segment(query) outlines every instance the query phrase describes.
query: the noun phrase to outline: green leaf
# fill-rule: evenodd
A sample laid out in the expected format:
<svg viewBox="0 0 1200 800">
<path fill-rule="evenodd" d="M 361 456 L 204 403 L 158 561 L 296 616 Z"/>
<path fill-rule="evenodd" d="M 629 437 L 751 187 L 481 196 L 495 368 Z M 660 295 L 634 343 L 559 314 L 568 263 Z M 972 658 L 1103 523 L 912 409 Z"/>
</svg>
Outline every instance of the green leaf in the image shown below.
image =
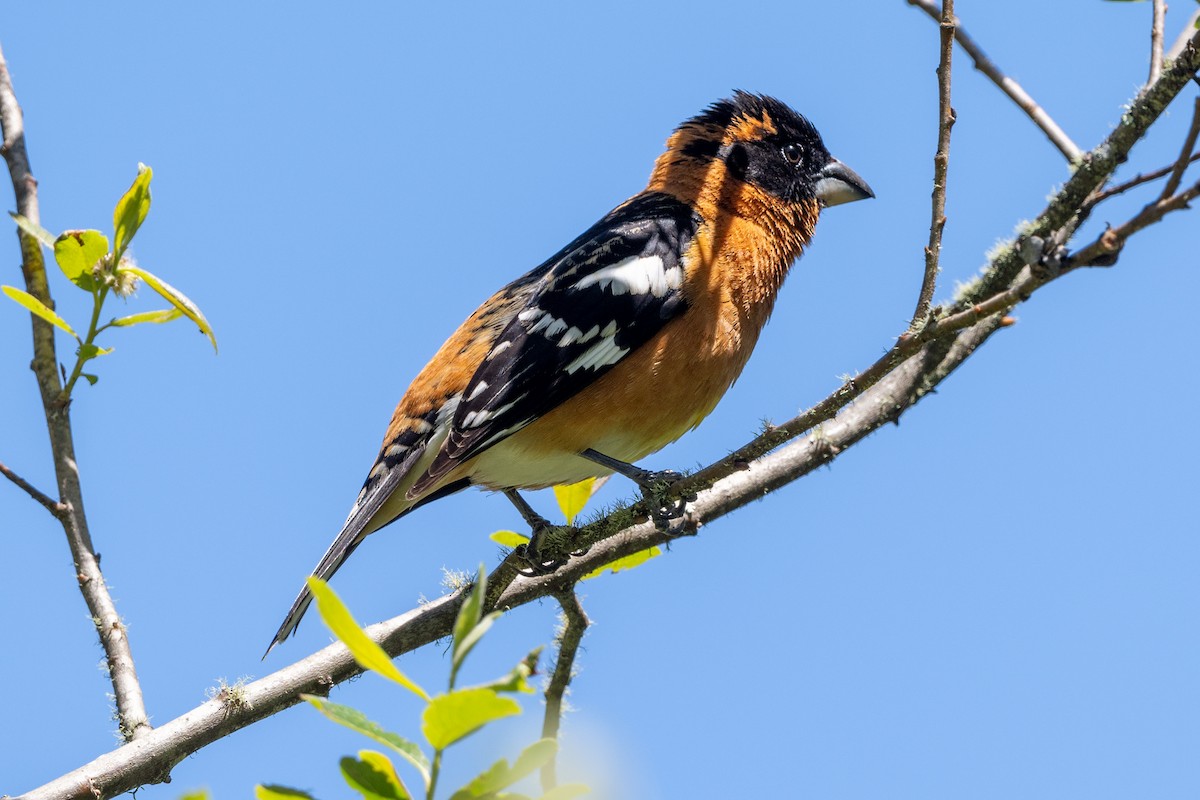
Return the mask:
<svg viewBox="0 0 1200 800">
<path fill-rule="evenodd" d="M 576 516 L 581 512 L 593 493 L 596 478 L 587 478 L 582 481 L 572 484 L 553 487 L 556 498 L 568 525 L 572 525 Z"/>
<path fill-rule="evenodd" d="M 539 646 L 533 650 L 520 662 L 514 668 L 509 674 L 480 688 L 487 688 L 497 692 L 510 692 L 533 693 L 534 689 L 528 685 L 527 679 L 535 673 L 538 661 L 543 648 Z"/>
<path fill-rule="evenodd" d="M 510 530 L 502 530 L 491 533 L 489 537 L 491 540 L 503 546 L 513 548 L 521 545 L 526 544 L 530 541 L 530 537 Z"/>
<path fill-rule="evenodd" d="M 147 215 L 151 202 L 149 186 L 152 178 L 152 169 L 139 162 L 137 176 L 130 187 L 115 205 L 113 220 L 115 236 L 114 252 L 118 261 Z"/>
<path fill-rule="evenodd" d="M 538 800 L 574 800 L 574 799 L 590 793 L 590 788 L 582 784 L 575 783 L 560 785 L 543 794 Z"/>
<path fill-rule="evenodd" d="M 180 796 L 177 800 L 209 800 L 209 793 L 207 789 L 200 789 L 187 792 Z"/>
<path fill-rule="evenodd" d="M 311 795 L 300 790 L 279 785 L 266 784 L 268 785 L 259 784 L 255 788 L 255 796 L 256 800 L 313 800 Z"/>
<path fill-rule="evenodd" d="M 464 636 L 452 662 L 455 669 L 459 668 L 467 655 L 487 632 L 496 620 L 502 616 L 502 612 L 494 611 L 484 616 L 474 628 Z"/>
<path fill-rule="evenodd" d="M 109 254 L 109 243 L 107 238 L 98 230 L 71 230 L 63 233 L 54 241 L 53 248 L 56 261 L 63 272 L 72 283 L 87 291 L 93 291 L 97 285 L 93 271 L 98 262 Z"/>
<path fill-rule="evenodd" d="M 60 317 L 52 310 L 35 297 L 24 291 L 14 287 L 5 285 L 0 288 L 3 293 L 38 317 L 56 326 L 77 339 L 79 338 L 67 322 Z"/>
<path fill-rule="evenodd" d="M 141 268 L 127 265 L 122 265 L 118 270 L 132 273 L 143 280 L 149 287 L 169 302 L 185 316 L 192 320 L 210 340 L 216 352 L 217 343 L 212 329 L 204 315 L 192 301 L 172 286 L 151 273 Z"/>
<path fill-rule="evenodd" d="M 28 219 L 22 215 L 14 212 L 9 212 L 9 214 L 21 230 L 38 241 L 44 246 L 52 249 L 54 246 L 55 236 L 46 229 Z"/>
<path fill-rule="evenodd" d="M 339 763 L 344 778 L 349 786 L 359 792 L 367 800 L 412 800 L 412 796 L 395 771 L 394 767 L 384 754 L 367 750 L 359 751 L 359 759 L 348 757 L 342 758 Z"/>
<path fill-rule="evenodd" d="M 516 783 L 550 761 L 556 754 L 558 747 L 556 740 L 545 737 L 526 748 L 518 757 L 515 763 L 510 768 L 507 759 L 501 759 L 475 778 L 467 785 L 452 795 L 451 800 L 470 800 L 492 795 Z"/>
<path fill-rule="evenodd" d="M 370 738 L 379 743 L 392 749 L 411 763 L 421 774 L 424 781 L 428 784 L 430 772 L 430 762 L 417 744 L 384 729 L 376 723 L 370 720 L 360 711 L 351 707 L 337 704 L 316 696 L 304 694 L 302 698 L 315 707 L 328 718 L 335 722 Z"/>
<path fill-rule="evenodd" d="M 596 577 L 607 571 L 615 573 L 636 567 L 654 557 L 661 555 L 661 549 L 655 545 L 647 549 L 616 560 L 587 573 L 580 580 L 586 580 Z"/>
<path fill-rule="evenodd" d="M 498 696 L 494 690 L 483 688 L 472 688 L 459 690 L 435 697 L 422 713 L 422 731 L 429 743 L 436 749 L 441 750 L 469 735 L 491 721 L 520 713 L 520 706 L 514 699 Z"/>
<path fill-rule="evenodd" d="M 77 350 L 77 357 L 85 361 L 113 352 L 113 348 L 106 348 L 100 347 L 94 344 L 82 344 Z"/>
<path fill-rule="evenodd" d="M 125 327 L 145 323 L 153 323 L 157 324 L 168 322 L 183 316 L 182 312 L 175 308 L 145 312 L 113 319 L 108 325 L 119 327 Z"/>
<path fill-rule="evenodd" d="M 486 595 L 487 577 L 484 566 L 480 564 L 474 586 L 465 599 L 456 618 L 453 630 L 452 655 L 452 672 L 456 672 L 467 654 L 491 625 L 498 614 L 494 612 L 481 620 L 483 599 Z"/>
<path fill-rule="evenodd" d="M 80 372 L 80 376 L 87 380 L 90 385 L 94 386 L 98 381 L 98 376 L 94 374 L 84 373 Z"/>
<path fill-rule="evenodd" d="M 343 642 L 361 666 L 390 679 L 428 701 L 428 694 L 399 670 L 380 646 L 368 637 L 333 590 L 322 580 L 314 576 L 309 576 L 307 584 L 317 603 L 320 616 L 338 639 Z"/>
</svg>

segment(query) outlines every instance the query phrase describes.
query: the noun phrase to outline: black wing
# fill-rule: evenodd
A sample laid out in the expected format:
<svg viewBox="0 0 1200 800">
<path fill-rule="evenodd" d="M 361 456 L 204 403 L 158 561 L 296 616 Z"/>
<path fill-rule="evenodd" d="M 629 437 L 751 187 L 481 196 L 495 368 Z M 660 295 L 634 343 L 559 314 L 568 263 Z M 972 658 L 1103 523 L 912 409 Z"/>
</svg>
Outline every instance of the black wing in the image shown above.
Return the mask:
<svg viewBox="0 0 1200 800">
<path fill-rule="evenodd" d="M 456 410 L 446 442 L 424 477 L 411 489 L 414 494 L 431 484 L 456 463 L 470 458 L 537 419 L 586 387 L 647 341 L 686 308 L 682 287 L 685 273 L 682 258 L 701 220 L 687 204 L 662 193 L 645 193 L 620 206 L 532 273 L 541 275 L 540 284 L 519 313 L 508 323 L 466 388 Z"/>
</svg>

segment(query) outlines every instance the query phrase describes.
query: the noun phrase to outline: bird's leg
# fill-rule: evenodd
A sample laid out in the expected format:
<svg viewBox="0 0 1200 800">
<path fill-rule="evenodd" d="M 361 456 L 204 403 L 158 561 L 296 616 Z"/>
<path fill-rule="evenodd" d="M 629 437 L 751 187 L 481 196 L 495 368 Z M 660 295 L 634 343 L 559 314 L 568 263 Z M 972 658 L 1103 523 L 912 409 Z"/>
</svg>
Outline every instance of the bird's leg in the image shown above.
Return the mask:
<svg viewBox="0 0 1200 800">
<path fill-rule="evenodd" d="M 685 476 L 673 470 L 654 471 L 646 470 L 635 465 L 621 461 L 589 448 L 580 454 L 584 457 L 632 480 L 641 488 L 644 500 L 657 510 L 652 512 L 651 516 L 657 528 L 664 531 L 668 529 L 671 521 L 682 517 L 685 512 L 687 501 L 696 499 L 694 495 L 681 498 L 672 503 L 667 503 L 667 495 L 672 486 Z"/>
<path fill-rule="evenodd" d="M 557 527 L 535 511 L 515 489 L 507 489 L 503 492 L 516 508 L 531 529 L 530 542 L 516 549 L 520 558 L 526 561 L 530 569 L 526 576 L 533 576 L 552 573 L 567 562 L 563 559 L 545 560 L 540 553 L 545 535 Z"/>
</svg>

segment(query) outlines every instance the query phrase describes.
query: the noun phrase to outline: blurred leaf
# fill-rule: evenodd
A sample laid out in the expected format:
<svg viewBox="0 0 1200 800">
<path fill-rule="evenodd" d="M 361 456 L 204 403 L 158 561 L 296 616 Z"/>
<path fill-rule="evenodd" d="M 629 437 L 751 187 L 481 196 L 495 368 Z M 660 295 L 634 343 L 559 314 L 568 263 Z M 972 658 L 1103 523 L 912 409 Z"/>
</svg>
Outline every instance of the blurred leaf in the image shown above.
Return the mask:
<svg viewBox="0 0 1200 800">
<path fill-rule="evenodd" d="M 100 347 L 94 344 L 82 344 L 77 350 L 77 356 L 85 361 L 113 352 L 113 348 L 106 348 Z"/>
<path fill-rule="evenodd" d="M 14 212 L 8 212 L 20 229 L 41 243 L 45 247 L 53 249 L 54 243 L 56 237 L 43 227 L 31 221 L 22 215 Z"/>
<path fill-rule="evenodd" d="M 101 259 L 109 253 L 109 240 L 98 230 L 72 230 L 62 233 L 54 242 L 53 249 L 56 261 L 63 272 L 72 283 L 87 291 L 93 291 L 96 286 L 93 269 Z"/>
<path fill-rule="evenodd" d="M 182 312 L 176 308 L 144 312 L 114 319 L 108 324 L 118 327 L 125 327 L 145 323 L 165 323 L 183 316 Z"/>
<path fill-rule="evenodd" d="M 496 620 L 502 616 L 502 612 L 494 611 L 484 616 L 474 628 L 464 636 L 453 660 L 455 668 L 459 667 L 468 654 L 487 632 Z"/>
<path fill-rule="evenodd" d="M 568 525 L 572 525 L 576 517 L 583 509 L 593 493 L 596 478 L 587 478 L 582 481 L 572 484 L 553 487 L 554 493 Z"/>
<path fill-rule="evenodd" d="M 310 575 L 307 584 L 317 603 L 320 616 L 337 638 L 345 644 L 360 665 L 390 679 L 428 701 L 429 697 L 425 691 L 402 673 L 378 644 L 371 640 L 358 624 L 333 590 L 322 580 Z"/>
<path fill-rule="evenodd" d="M 137 177 L 115 206 L 113 220 L 115 236 L 114 251 L 118 259 L 122 255 L 147 215 L 151 202 L 149 185 L 152 178 L 152 169 L 139 162 Z"/>
<path fill-rule="evenodd" d="M 35 297 L 20 289 L 5 285 L 0 288 L 4 294 L 37 316 L 61 329 L 77 339 L 79 338 L 67 322 L 60 317 L 52 310 Z"/>
<path fill-rule="evenodd" d="M 118 270 L 129 272 L 139 277 L 153 290 L 169 302 L 183 314 L 197 324 L 200 329 L 210 340 L 216 352 L 217 343 L 212 329 L 204 315 L 192 301 L 172 286 L 151 273 L 141 268 L 127 265 L 122 265 Z"/>
<path fill-rule="evenodd" d="M 88 381 L 89 385 L 94 386 L 98 381 L 98 376 L 94 374 L 84 373 L 80 372 L 81 376 Z"/>
<path fill-rule="evenodd" d="M 553 758 L 559 747 L 554 739 L 546 738 L 538 741 L 526 748 L 518 757 L 514 764 L 510 769 L 507 759 L 501 759 L 453 795 L 450 800 L 470 800 L 491 795 L 514 784 L 542 766 Z"/>
<path fill-rule="evenodd" d="M 481 620 L 482 604 L 486 594 L 487 578 L 484 566 L 480 564 L 475 583 L 470 592 L 465 599 L 456 618 L 453 630 L 452 655 L 452 671 L 457 671 L 465 657 L 499 615 L 496 611 Z"/>
<path fill-rule="evenodd" d="M 661 550 L 657 545 L 647 549 L 616 560 L 585 574 L 580 580 L 587 580 L 598 576 L 607 571 L 615 573 L 636 567 L 654 557 L 661 555 Z"/>
<path fill-rule="evenodd" d="M 208 800 L 209 796 L 209 793 L 207 789 L 200 789 L 187 792 L 180 796 L 177 800 Z"/>
<path fill-rule="evenodd" d="M 486 688 L 498 692 L 510 692 L 533 693 L 534 689 L 527 684 L 527 679 L 535 673 L 537 664 L 543 647 L 539 646 L 529 653 L 522 661 L 517 664 L 509 674 L 480 688 Z"/>
<path fill-rule="evenodd" d="M 313 800 L 311 795 L 300 790 L 279 785 L 266 785 L 260 784 L 255 787 L 255 796 L 256 800 L 297 800 L 301 798 L 308 800 Z"/>
<path fill-rule="evenodd" d="M 467 736 L 491 721 L 520 713 L 520 706 L 511 698 L 501 697 L 492 689 L 474 688 L 459 690 L 435 697 L 425 709 L 422 716 L 422 730 L 427 740 L 435 749 L 443 749 Z"/>
<path fill-rule="evenodd" d="M 418 745 L 398 735 L 385 730 L 376 723 L 370 720 L 360 711 L 351 707 L 337 704 L 316 696 L 306 694 L 300 696 L 334 722 L 356 731 L 394 750 L 412 764 L 421 774 L 427 784 L 429 780 L 430 763 Z"/>
<path fill-rule="evenodd" d="M 503 546 L 513 548 L 528 543 L 531 537 L 509 530 L 501 530 L 492 533 L 489 537 L 491 540 Z"/>
<path fill-rule="evenodd" d="M 538 800 L 572 800 L 590 793 L 590 789 L 585 785 L 576 783 L 574 784 L 566 784 L 558 786 L 542 795 Z"/>
<path fill-rule="evenodd" d="M 339 763 L 344 778 L 349 786 L 359 792 L 367 800 L 412 800 L 412 796 L 395 771 L 394 767 L 385 755 L 372 751 L 364 750 L 359 752 L 359 759 L 344 756 Z"/>
</svg>

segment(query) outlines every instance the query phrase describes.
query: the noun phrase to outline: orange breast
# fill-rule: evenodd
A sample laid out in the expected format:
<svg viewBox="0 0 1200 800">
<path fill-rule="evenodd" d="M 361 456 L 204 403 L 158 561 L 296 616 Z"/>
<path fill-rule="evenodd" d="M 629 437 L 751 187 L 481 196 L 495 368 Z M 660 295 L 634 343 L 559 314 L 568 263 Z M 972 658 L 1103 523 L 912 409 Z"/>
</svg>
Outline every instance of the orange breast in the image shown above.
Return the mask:
<svg viewBox="0 0 1200 800">
<path fill-rule="evenodd" d="M 635 462 L 669 444 L 700 423 L 710 413 L 741 372 L 772 309 L 779 286 L 794 256 L 761 246 L 766 237 L 760 226 L 735 217 L 714 241 L 714 231 L 702 229 L 685 258 L 689 274 L 684 288 L 689 304 L 688 311 L 666 325 L 660 333 L 587 388 L 547 414 L 473 459 L 467 470 L 474 482 L 492 487 L 537 488 L 605 474 L 609 471 L 576 455 L 589 447 L 626 462 Z"/>
</svg>

